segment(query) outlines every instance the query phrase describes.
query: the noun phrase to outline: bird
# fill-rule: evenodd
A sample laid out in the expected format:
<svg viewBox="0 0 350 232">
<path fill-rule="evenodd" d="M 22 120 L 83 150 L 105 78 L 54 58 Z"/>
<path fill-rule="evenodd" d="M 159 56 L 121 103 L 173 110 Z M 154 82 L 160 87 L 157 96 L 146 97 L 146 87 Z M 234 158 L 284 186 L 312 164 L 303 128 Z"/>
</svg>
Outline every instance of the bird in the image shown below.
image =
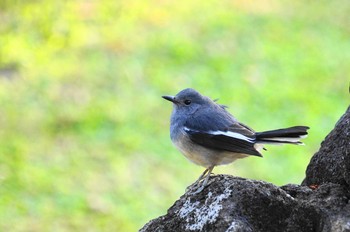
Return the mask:
<svg viewBox="0 0 350 232">
<path fill-rule="evenodd" d="M 201 94 L 193 88 L 186 88 L 174 96 L 166 95 L 161 97 L 173 103 L 173 108 L 170 120 L 170 137 L 172 142 L 179 151 L 190 161 L 205 168 L 205 170 L 193 185 L 195 190 L 193 193 L 199 193 L 207 186 L 208 181 L 215 166 L 230 164 L 236 160 L 247 157 L 252 156 L 262 157 L 261 151 L 266 150 L 263 145 L 268 144 L 274 145 L 291 144 L 302 145 L 301 139 L 305 138 L 308 134 L 309 126 L 296 126 L 285 128 L 260 132 L 256 132 L 252 129 L 244 124 L 238 121 L 233 115 L 229 113 L 226 106 L 217 103 L 217 101 Z"/>
</svg>

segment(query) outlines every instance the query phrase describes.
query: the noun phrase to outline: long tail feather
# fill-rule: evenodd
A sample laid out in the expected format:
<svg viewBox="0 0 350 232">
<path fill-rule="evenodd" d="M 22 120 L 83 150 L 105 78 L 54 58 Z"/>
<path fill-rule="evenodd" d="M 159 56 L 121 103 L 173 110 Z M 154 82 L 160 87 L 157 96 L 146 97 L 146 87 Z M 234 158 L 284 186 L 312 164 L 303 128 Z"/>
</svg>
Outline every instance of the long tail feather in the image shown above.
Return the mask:
<svg viewBox="0 0 350 232">
<path fill-rule="evenodd" d="M 256 142 L 258 143 L 271 144 L 295 144 L 299 145 L 303 144 L 300 140 L 306 137 L 308 134 L 307 130 L 310 128 L 306 126 L 295 126 L 293 127 L 287 128 L 268 131 L 262 132 L 257 132 L 256 135 Z"/>
</svg>

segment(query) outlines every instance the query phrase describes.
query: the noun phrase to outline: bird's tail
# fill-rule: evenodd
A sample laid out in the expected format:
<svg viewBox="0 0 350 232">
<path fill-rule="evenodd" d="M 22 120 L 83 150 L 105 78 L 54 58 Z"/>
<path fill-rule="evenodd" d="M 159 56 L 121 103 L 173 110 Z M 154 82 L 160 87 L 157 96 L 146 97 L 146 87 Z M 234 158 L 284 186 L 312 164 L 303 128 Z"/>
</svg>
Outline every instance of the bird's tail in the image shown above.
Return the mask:
<svg viewBox="0 0 350 232">
<path fill-rule="evenodd" d="M 306 137 L 308 133 L 307 130 L 310 128 L 306 126 L 296 126 L 288 128 L 287 128 L 268 131 L 262 132 L 257 132 L 256 135 L 256 141 L 257 143 L 266 144 L 294 144 L 301 145 L 303 144 L 300 140 Z"/>
</svg>

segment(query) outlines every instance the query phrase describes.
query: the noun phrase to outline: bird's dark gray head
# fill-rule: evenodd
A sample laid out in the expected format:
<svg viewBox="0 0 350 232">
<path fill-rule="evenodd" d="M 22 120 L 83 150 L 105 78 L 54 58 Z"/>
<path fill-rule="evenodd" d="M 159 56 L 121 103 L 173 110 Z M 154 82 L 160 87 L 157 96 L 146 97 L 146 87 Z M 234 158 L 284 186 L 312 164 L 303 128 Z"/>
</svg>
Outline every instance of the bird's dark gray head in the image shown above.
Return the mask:
<svg viewBox="0 0 350 232">
<path fill-rule="evenodd" d="M 198 110 L 200 108 L 204 108 L 213 104 L 213 101 L 207 97 L 202 95 L 198 92 L 192 88 L 188 88 L 181 91 L 175 96 L 161 96 L 165 99 L 174 103 L 174 111 L 178 112 L 179 113 L 181 112 L 185 114 L 191 114 Z"/>
<path fill-rule="evenodd" d="M 210 99 L 204 96 L 203 96 L 195 90 L 191 88 L 188 88 L 181 91 L 175 96 L 161 96 L 165 99 L 174 103 L 176 106 L 181 107 L 188 107 L 195 104 L 199 105 L 203 105 L 207 103 L 211 100 Z"/>
</svg>

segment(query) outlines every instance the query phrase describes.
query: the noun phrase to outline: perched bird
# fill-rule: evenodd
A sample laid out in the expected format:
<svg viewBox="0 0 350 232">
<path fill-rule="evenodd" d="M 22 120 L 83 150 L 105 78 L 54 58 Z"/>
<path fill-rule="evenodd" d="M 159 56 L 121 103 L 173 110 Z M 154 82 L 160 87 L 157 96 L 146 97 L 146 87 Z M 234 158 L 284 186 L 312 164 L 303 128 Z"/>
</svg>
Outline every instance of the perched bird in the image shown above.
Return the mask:
<svg viewBox="0 0 350 232">
<path fill-rule="evenodd" d="M 226 110 L 226 106 L 221 105 L 191 88 L 188 88 L 181 91 L 175 96 L 161 96 L 165 99 L 173 103 L 173 108 L 170 125 L 170 136 L 173 143 L 182 154 L 195 164 L 205 167 L 206 169 L 195 183 L 196 189 L 195 193 L 202 191 L 207 184 L 214 166 L 228 164 L 238 159 L 250 156 L 257 156 L 262 157 L 261 150 L 264 149 L 263 144 L 304 144 L 299 140 L 306 137 L 309 127 L 305 126 L 296 126 L 288 128 L 260 132 L 256 132 L 247 126 L 239 122 Z"/>
</svg>

